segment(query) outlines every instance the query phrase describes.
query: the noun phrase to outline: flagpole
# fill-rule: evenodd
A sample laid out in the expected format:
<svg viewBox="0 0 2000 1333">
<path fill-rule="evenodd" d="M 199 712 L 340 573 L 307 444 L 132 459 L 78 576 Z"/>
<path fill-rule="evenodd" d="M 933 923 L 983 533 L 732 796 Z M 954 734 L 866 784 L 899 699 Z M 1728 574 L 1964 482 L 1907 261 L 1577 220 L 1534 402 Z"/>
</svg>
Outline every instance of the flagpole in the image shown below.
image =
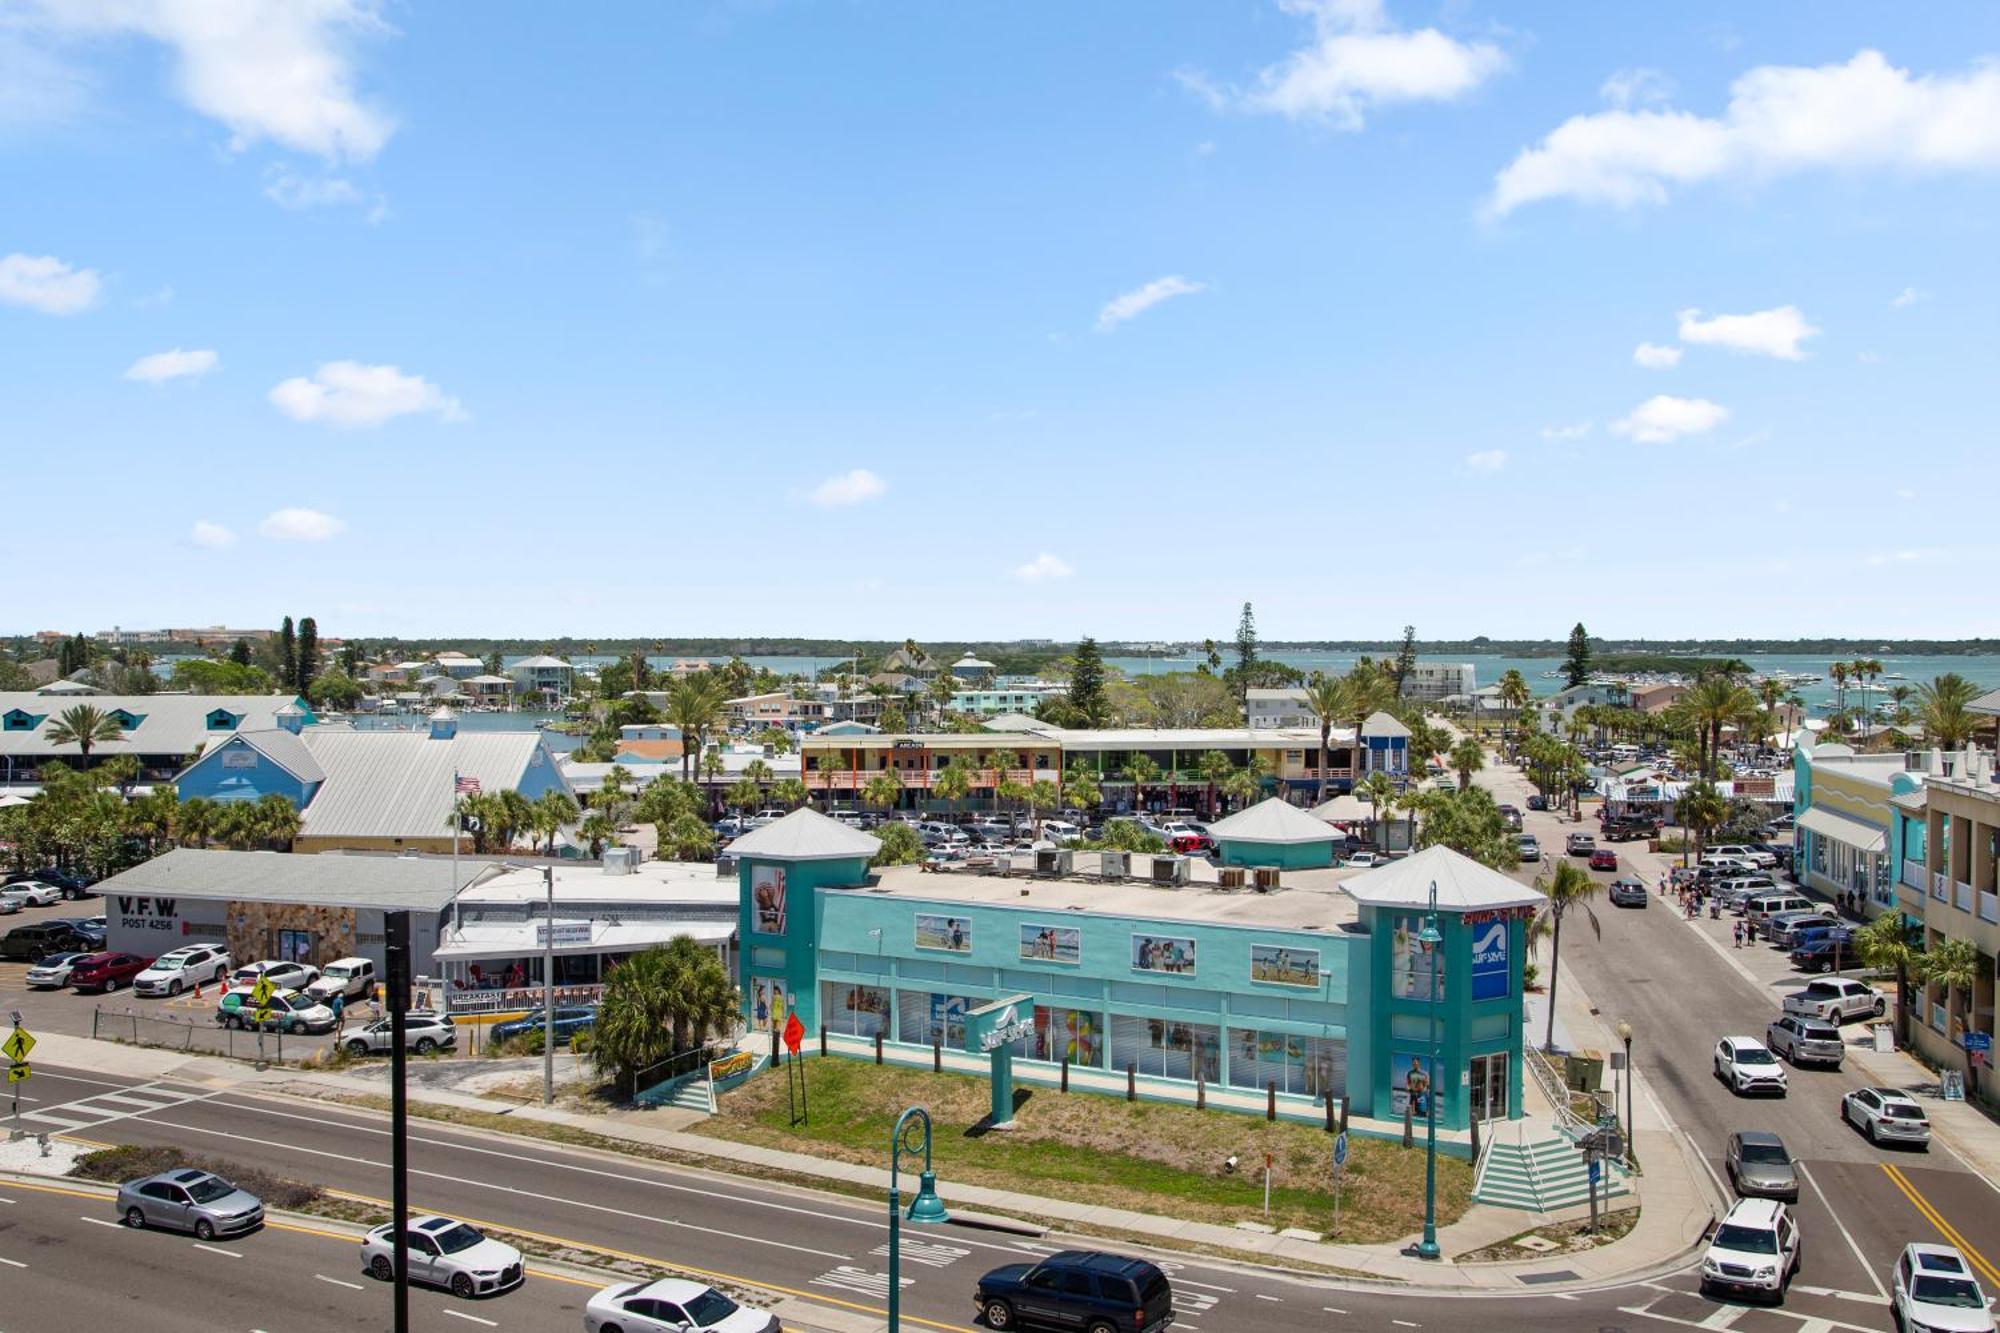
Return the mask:
<svg viewBox="0 0 2000 1333">
<path fill-rule="evenodd" d="M 457 902 L 460 881 L 459 876 L 459 855 L 462 838 L 462 804 L 459 792 L 459 773 L 455 768 L 452 778 L 453 827 L 454 833 L 452 849 L 450 899 L 452 910 L 452 927 L 454 935 L 460 932 L 460 914 Z"/>
</svg>

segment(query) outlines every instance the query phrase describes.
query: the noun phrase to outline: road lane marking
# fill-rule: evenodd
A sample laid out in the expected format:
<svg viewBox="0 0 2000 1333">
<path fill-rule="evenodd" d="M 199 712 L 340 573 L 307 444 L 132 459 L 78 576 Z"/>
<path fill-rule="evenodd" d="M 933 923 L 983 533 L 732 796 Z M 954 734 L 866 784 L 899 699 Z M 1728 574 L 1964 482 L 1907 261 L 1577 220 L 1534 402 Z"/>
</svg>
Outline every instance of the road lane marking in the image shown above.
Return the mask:
<svg viewBox="0 0 2000 1333">
<path fill-rule="evenodd" d="M 80 1217 L 79 1220 L 87 1223 L 121 1230 L 125 1229 L 122 1223 L 107 1221 L 103 1219 L 88 1217 Z"/>
<path fill-rule="evenodd" d="M 1236 1294 L 1236 1289 L 1196 1281 L 1181 1277 L 1177 1271 L 1180 1266 L 1176 1265 L 1169 1269 L 1172 1283 L 1177 1286 L 1185 1286 L 1221 1292 L 1227 1294 Z"/>
<path fill-rule="evenodd" d="M 3 1257 L 0 1257 L 0 1263 L 18 1269 L 24 1269 L 29 1266 L 23 1262 Z"/>
<path fill-rule="evenodd" d="M 364 1289 L 361 1284 L 334 1278 L 321 1274 L 314 1274 L 315 1278 L 322 1282 L 358 1291 Z"/>
<path fill-rule="evenodd" d="M 1732 1197 L 1732 1192 L 1727 1188 L 1702 1149 L 1689 1131 L 1683 1128 L 1681 1132 L 1721 1196 L 1726 1200 Z"/>
<path fill-rule="evenodd" d="M 1281 1303 L 1281 1298 L 1261 1293 L 1253 1293 L 1255 1299 L 1276 1303 Z"/>
<path fill-rule="evenodd" d="M 1880 1299 L 1887 1300 L 1887 1294 L 1848 1228 L 1833 1207 L 1804 1161 L 1798 1161 L 1797 1166 L 1799 1172 L 1811 1186 L 1834 1221 L 1836 1226 Z"/>
<path fill-rule="evenodd" d="M 1398 1327 L 1417 1328 L 1422 1327 L 1419 1324 L 1399 1319 L 1392 1319 L 1391 1323 Z"/>
<path fill-rule="evenodd" d="M 0 1197 L 0 1205 L 15 1205 L 17 1201 L 12 1198 Z"/>
<path fill-rule="evenodd" d="M 1719 1308 L 1696 1323 L 1697 1327 L 1714 1330 L 1728 1330 L 1735 1321 L 1748 1311 L 1748 1307 L 1738 1305 Z"/>
<path fill-rule="evenodd" d="M 1881 1168 L 1918 1211 L 1950 1242 L 1954 1245 L 1985 1275 L 1989 1282 L 2000 1283 L 2000 1271 L 1966 1240 L 1914 1186 L 1896 1165 L 1881 1162 Z"/>
<path fill-rule="evenodd" d="M 499 1327 L 496 1321 L 446 1308 L 441 1312 L 446 1315 L 489 1327 Z"/>
<path fill-rule="evenodd" d="M 228 1250 L 198 1242 L 192 1248 L 232 1259 L 240 1259 L 245 1257 L 243 1253 Z"/>
<path fill-rule="evenodd" d="M 1322 1307 L 1323 1312 L 1345 1316 L 1348 1312 L 1344 1310 L 1333 1307 Z"/>
</svg>

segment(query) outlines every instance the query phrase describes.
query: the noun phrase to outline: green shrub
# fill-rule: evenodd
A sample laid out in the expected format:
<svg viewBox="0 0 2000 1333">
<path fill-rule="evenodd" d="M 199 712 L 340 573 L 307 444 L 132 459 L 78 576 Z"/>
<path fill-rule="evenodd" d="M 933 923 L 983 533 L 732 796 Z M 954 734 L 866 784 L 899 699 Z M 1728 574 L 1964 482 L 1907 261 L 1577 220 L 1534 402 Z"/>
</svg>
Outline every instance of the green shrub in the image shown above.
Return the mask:
<svg viewBox="0 0 2000 1333">
<path fill-rule="evenodd" d="M 69 1173 L 76 1178 L 116 1183 L 178 1169 L 190 1168 L 210 1172 L 259 1197 L 268 1208 L 297 1210 L 322 1198 L 322 1187 L 171 1146 L 159 1145 L 122 1145 L 89 1153 L 79 1158 Z"/>
</svg>

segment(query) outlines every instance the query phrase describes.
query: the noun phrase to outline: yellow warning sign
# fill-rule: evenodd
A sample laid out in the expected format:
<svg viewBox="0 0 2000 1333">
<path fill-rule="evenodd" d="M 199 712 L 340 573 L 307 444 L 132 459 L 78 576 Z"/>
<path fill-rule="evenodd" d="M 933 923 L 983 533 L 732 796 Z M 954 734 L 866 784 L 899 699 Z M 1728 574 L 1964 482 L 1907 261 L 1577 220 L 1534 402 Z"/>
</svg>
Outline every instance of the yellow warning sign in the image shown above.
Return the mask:
<svg viewBox="0 0 2000 1333">
<path fill-rule="evenodd" d="M 4 1041 L 0 1041 L 0 1054 L 4 1054 L 10 1062 L 24 1062 L 36 1044 L 36 1040 L 25 1028 L 15 1027 Z"/>
<path fill-rule="evenodd" d="M 27 1080 L 31 1075 L 31 1069 L 27 1063 L 17 1062 L 10 1065 L 7 1072 L 7 1082 L 14 1083 Z"/>
</svg>

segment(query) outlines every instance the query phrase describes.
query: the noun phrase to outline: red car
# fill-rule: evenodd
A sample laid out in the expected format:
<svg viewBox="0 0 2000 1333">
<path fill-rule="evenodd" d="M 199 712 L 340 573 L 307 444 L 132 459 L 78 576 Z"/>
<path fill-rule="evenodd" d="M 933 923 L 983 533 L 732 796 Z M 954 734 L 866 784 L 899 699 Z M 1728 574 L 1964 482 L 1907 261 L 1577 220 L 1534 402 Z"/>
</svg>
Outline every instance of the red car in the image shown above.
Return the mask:
<svg viewBox="0 0 2000 1333">
<path fill-rule="evenodd" d="M 73 965 L 68 983 L 79 992 L 94 990 L 108 993 L 129 982 L 151 964 L 152 960 L 128 953 L 118 952 L 103 952 L 84 956 Z"/>
<path fill-rule="evenodd" d="M 1186 855 L 1201 855 L 1213 852 L 1218 848 L 1214 838 L 1204 832 L 1182 832 L 1174 835 L 1169 842 L 1170 849 L 1177 854 Z"/>
<path fill-rule="evenodd" d="M 1615 871 L 1619 868 L 1617 855 L 1615 851 L 1609 848 L 1597 848 L 1590 853 L 1588 865 L 1593 870 L 1602 870 Z"/>
</svg>

